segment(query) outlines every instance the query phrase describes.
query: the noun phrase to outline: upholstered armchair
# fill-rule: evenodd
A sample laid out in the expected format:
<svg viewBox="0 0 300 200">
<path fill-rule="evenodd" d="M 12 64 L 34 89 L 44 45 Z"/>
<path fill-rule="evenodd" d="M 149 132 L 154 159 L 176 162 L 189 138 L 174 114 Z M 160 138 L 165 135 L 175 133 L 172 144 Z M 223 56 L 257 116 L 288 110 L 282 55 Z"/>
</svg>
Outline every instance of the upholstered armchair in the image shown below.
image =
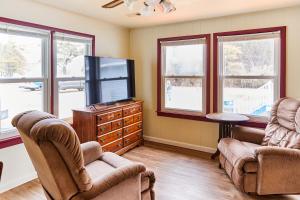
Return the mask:
<svg viewBox="0 0 300 200">
<path fill-rule="evenodd" d="M 280 194 L 300 194 L 300 101 L 289 98 L 283 98 L 275 103 L 271 111 L 271 116 L 268 124 L 265 130 L 257 129 L 253 128 L 237 127 L 233 129 L 233 138 L 225 138 L 220 141 L 218 145 L 220 152 L 220 165 L 224 168 L 236 187 L 244 192 L 251 193 L 255 193 L 259 195 Z"/>
<path fill-rule="evenodd" d="M 56 118 L 54 116 L 47 113 L 36 111 L 29 111 L 15 116 L 12 123 L 19 131 L 25 146 L 36 170 L 41 184 L 48 200 L 85 200 L 89 199 L 98 200 L 154 200 L 154 196 L 153 185 L 155 180 L 153 172 L 147 171 L 143 164 L 132 162 L 115 154 L 102 152 L 100 145 L 96 142 L 89 142 L 81 145 L 75 132 L 71 126 L 65 122 Z"/>
</svg>

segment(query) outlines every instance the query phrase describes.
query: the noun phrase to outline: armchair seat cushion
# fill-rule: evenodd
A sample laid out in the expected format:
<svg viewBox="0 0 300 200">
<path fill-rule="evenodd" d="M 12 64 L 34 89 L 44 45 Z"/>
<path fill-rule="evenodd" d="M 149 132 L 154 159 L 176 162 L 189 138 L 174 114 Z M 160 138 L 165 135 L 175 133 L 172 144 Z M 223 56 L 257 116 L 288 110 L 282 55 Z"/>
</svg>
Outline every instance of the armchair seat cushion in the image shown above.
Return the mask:
<svg viewBox="0 0 300 200">
<path fill-rule="evenodd" d="M 255 154 L 255 150 L 261 146 L 253 143 L 243 142 L 230 138 L 224 138 L 219 142 L 218 147 L 219 150 L 226 160 L 226 162 L 228 162 L 235 168 L 248 172 L 256 172 L 257 170 L 257 162 Z"/>
<path fill-rule="evenodd" d="M 92 180 L 96 180 L 101 178 L 106 175 L 114 171 L 115 169 L 115 168 L 105 162 L 104 162 L 100 160 L 97 160 L 93 162 L 87 165 L 86 164 L 86 169 Z"/>
</svg>

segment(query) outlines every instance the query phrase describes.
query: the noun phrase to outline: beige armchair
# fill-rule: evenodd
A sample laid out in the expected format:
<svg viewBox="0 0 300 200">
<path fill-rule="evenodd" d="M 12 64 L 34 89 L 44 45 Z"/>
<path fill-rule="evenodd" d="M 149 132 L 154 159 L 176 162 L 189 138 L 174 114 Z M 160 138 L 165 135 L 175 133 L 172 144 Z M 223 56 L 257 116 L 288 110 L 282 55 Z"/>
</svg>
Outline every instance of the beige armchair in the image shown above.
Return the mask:
<svg viewBox="0 0 300 200">
<path fill-rule="evenodd" d="M 12 123 L 19 131 L 23 141 L 37 173 L 48 200 L 85 200 L 89 199 L 98 200 L 154 200 L 154 196 L 153 185 L 155 180 L 153 172 L 147 171 L 143 164 L 132 162 L 113 153 L 103 153 L 100 146 L 97 142 L 89 142 L 81 145 L 75 132 L 70 125 L 52 115 L 37 111 L 28 111 L 14 117 Z"/>
<path fill-rule="evenodd" d="M 237 188 L 244 192 L 251 193 L 255 193 L 260 195 L 279 194 L 300 194 L 300 101 L 289 98 L 284 98 L 276 102 L 271 111 L 271 117 L 265 130 L 241 127 L 237 127 L 233 129 L 233 138 L 225 138 L 220 141 L 218 145 L 220 152 L 220 163 L 230 177 Z"/>
</svg>

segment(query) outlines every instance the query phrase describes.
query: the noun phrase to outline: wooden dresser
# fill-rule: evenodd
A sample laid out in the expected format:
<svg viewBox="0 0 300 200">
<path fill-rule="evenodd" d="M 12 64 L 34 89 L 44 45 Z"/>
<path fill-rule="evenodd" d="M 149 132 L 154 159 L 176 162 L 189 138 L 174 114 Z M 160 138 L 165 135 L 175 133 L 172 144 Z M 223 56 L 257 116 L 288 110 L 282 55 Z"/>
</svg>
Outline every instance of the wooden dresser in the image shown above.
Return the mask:
<svg viewBox="0 0 300 200">
<path fill-rule="evenodd" d="M 143 143 L 143 101 L 127 101 L 126 102 L 118 103 L 111 105 L 106 106 L 102 105 L 98 105 L 92 106 L 82 110 L 73 110 L 73 126 L 76 131 L 81 143 L 92 141 L 97 141 L 101 144 L 103 151 L 114 152 L 118 154 L 122 154 L 131 149 Z"/>
</svg>

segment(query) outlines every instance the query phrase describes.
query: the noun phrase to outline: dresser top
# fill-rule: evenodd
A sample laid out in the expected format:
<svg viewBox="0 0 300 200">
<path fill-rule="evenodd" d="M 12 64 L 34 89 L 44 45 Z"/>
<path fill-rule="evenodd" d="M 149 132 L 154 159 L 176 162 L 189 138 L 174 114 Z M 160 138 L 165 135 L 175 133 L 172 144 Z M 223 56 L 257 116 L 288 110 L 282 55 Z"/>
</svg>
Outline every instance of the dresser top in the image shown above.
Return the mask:
<svg viewBox="0 0 300 200">
<path fill-rule="evenodd" d="M 85 108 L 79 109 L 73 109 L 73 112 L 81 112 L 96 113 L 106 111 L 118 109 L 129 106 L 129 107 L 135 104 L 140 104 L 144 102 L 140 100 L 128 100 L 130 101 L 125 101 L 112 104 L 111 105 L 99 104 L 92 105 Z"/>
</svg>

